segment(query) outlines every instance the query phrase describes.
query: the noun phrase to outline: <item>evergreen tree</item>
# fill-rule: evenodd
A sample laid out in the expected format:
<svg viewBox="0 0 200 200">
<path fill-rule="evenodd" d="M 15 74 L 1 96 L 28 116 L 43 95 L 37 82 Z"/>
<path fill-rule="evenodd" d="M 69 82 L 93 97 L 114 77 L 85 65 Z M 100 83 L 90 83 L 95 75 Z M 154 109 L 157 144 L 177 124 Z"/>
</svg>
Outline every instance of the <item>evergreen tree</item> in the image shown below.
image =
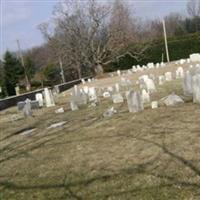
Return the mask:
<svg viewBox="0 0 200 200">
<path fill-rule="evenodd" d="M 31 82 L 31 80 L 34 76 L 36 71 L 34 63 L 32 59 L 28 56 L 26 56 L 25 59 L 25 67 L 26 73 L 28 77 L 29 82 Z"/>
<path fill-rule="evenodd" d="M 0 59 L 0 98 L 2 98 L 6 96 L 5 80 L 5 76 L 3 75 L 5 75 L 4 73 L 3 64 L 3 63 Z"/>
<path fill-rule="evenodd" d="M 11 53 L 7 51 L 4 56 L 4 60 L 3 65 L 5 77 L 5 84 L 8 96 L 9 95 L 15 95 L 15 88 L 23 74 L 23 68 L 18 59 L 14 57 Z"/>
</svg>

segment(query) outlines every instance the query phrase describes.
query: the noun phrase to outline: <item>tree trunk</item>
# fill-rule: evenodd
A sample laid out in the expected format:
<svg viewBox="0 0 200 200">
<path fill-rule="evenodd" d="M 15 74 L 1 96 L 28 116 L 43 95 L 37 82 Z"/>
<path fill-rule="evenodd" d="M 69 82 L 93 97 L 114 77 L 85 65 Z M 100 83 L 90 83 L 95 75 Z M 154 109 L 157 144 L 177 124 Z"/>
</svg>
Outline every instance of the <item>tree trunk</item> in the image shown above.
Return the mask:
<svg viewBox="0 0 200 200">
<path fill-rule="evenodd" d="M 81 69 L 80 65 L 77 65 L 78 78 L 79 79 L 81 79 L 82 78 Z"/>
<path fill-rule="evenodd" d="M 102 65 L 98 63 L 95 67 L 95 71 L 96 75 L 100 75 L 101 76 L 104 72 L 104 70 Z"/>
</svg>

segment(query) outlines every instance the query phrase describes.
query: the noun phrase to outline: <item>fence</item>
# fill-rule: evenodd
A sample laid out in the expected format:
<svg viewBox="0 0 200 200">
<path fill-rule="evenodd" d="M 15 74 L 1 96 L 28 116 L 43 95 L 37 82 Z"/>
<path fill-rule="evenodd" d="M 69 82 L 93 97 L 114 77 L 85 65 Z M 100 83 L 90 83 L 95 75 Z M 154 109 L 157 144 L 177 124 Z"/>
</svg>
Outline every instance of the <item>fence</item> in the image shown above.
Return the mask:
<svg viewBox="0 0 200 200">
<path fill-rule="evenodd" d="M 8 97 L 4 99 L 0 100 L 0 110 L 3 110 L 10 107 L 18 105 L 17 104 L 17 102 L 21 101 L 25 101 L 28 97 L 31 100 L 35 100 L 35 94 L 43 92 L 44 88 L 41 89 L 26 93 L 16 96 Z M 59 93 L 60 93 L 68 89 L 69 89 L 75 85 L 81 83 L 81 79 L 77 79 L 77 80 L 72 81 L 57 85 L 54 86 L 55 90 Z M 84 78 L 86 80 L 91 77 L 88 77 Z"/>
</svg>

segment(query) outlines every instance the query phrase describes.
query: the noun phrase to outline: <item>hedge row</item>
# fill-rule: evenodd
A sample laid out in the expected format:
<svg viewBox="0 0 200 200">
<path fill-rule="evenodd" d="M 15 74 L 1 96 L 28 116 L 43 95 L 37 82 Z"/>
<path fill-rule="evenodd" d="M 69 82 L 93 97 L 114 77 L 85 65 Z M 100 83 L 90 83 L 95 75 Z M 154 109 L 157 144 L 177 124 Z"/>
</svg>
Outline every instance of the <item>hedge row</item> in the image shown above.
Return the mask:
<svg viewBox="0 0 200 200">
<path fill-rule="evenodd" d="M 128 55 L 124 57 L 117 62 L 115 62 L 109 65 L 110 66 L 105 66 L 105 71 L 108 72 L 114 71 L 118 69 L 122 70 L 131 68 L 134 65 L 143 65 L 148 63 L 149 62 L 157 63 L 162 61 L 162 55 L 165 62 L 166 61 L 166 57 L 164 41 L 163 39 L 146 44 L 142 44 L 144 45 L 142 46 L 147 45 L 150 47 L 145 51 L 143 59 L 139 62 L 134 59 Z M 200 52 L 200 32 L 193 34 L 189 34 L 178 37 L 169 38 L 168 40 L 168 44 L 170 60 L 172 61 L 177 60 L 183 58 L 188 58 L 190 54 Z"/>
</svg>

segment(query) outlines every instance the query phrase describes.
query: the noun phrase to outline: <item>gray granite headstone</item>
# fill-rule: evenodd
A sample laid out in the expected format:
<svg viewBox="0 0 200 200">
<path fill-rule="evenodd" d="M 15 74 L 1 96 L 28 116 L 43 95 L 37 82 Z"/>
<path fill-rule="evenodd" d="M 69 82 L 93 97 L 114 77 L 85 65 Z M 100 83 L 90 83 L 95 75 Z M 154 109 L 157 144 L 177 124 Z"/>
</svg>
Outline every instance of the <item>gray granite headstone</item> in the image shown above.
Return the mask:
<svg viewBox="0 0 200 200">
<path fill-rule="evenodd" d="M 24 110 L 23 109 L 26 103 L 23 101 L 21 101 L 17 103 L 17 105 L 18 111 Z"/>
<path fill-rule="evenodd" d="M 139 92 L 129 91 L 130 92 L 126 92 L 127 103 L 128 105 L 129 112 L 135 113 L 144 110 L 142 98 Z"/>
<path fill-rule="evenodd" d="M 200 103 L 200 74 L 196 74 L 198 75 L 193 76 L 192 80 L 192 84 L 193 96 L 193 102 L 196 103 Z"/>
<path fill-rule="evenodd" d="M 30 99 L 26 99 L 25 102 L 24 108 L 23 109 L 23 113 L 25 117 L 33 116 L 32 115 L 31 104 L 31 100 Z"/>
</svg>

